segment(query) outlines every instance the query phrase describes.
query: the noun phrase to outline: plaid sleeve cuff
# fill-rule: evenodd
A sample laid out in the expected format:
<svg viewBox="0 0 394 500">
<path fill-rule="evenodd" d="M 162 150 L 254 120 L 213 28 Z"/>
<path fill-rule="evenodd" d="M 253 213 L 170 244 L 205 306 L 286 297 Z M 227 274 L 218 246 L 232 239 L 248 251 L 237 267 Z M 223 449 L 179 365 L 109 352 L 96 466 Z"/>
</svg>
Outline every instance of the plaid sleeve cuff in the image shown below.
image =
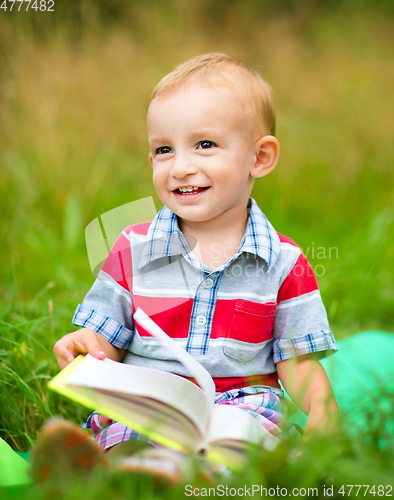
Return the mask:
<svg viewBox="0 0 394 500">
<path fill-rule="evenodd" d="M 73 318 L 72 323 L 77 326 L 86 327 L 90 328 L 104 337 L 109 342 L 116 347 L 125 349 L 134 336 L 135 332 L 130 330 L 113 320 L 109 317 L 104 315 L 93 309 L 86 308 L 79 304 Z"/>
<path fill-rule="evenodd" d="M 288 339 L 280 339 L 274 340 L 273 349 L 273 358 L 275 363 L 294 357 L 315 352 L 321 352 L 321 357 L 325 357 L 338 350 L 333 336 L 331 330 L 320 330 L 320 331 L 300 337 Z"/>
</svg>

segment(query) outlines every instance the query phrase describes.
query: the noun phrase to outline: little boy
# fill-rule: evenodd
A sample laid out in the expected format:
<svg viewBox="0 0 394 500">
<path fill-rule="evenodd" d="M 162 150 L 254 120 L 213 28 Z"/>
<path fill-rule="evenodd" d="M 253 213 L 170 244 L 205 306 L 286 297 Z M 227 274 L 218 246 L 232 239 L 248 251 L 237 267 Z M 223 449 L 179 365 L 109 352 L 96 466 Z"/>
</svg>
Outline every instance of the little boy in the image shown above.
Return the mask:
<svg viewBox="0 0 394 500">
<path fill-rule="evenodd" d="M 167 350 L 133 322 L 133 313 L 139 306 L 166 332 L 200 362 L 212 374 L 217 390 L 216 404 L 234 404 L 251 414 L 271 432 L 281 437 L 298 431 L 286 420 L 286 406 L 278 378 L 292 398 L 308 416 L 305 433 L 333 425 L 339 414 L 329 381 L 317 359 L 337 350 L 313 272 L 298 246 L 290 239 L 277 233 L 250 195 L 255 180 L 269 174 L 277 164 L 280 148 L 275 135 L 275 115 L 269 87 L 256 72 L 231 57 L 214 53 L 197 57 L 183 64 L 161 80 L 154 90 L 148 112 L 149 159 L 153 169 L 153 182 L 157 193 L 164 206 L 153 221 L 128 227 L 119 236 L 92 288 L 76 312 L 73 323 L 83 328 L 60 339 L 53 348 L 61 369 L 79 354 L 88 352 L 100 359 L 107 357 L 127 363 L 170 371 L 185 376 L 189 375 Z M 123 425 L 94 413 L 88 422 L 103 450 L 142 437 Z"/>
</svg>

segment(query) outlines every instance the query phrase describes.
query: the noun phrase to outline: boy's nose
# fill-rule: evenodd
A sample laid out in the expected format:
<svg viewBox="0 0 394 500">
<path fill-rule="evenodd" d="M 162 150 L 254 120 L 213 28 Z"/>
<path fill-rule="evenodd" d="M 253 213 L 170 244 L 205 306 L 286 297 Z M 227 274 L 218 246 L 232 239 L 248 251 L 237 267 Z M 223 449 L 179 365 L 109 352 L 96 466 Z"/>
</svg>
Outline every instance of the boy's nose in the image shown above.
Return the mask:
<svg viewBox="0 0 394 500">
<path fill-rule="evenodd" d="M 197 168 L 195 165 L 187 155 L 175 155 L 172 166 L 171 171 L 171 176 L 180 179 L 185 177 L 188 175 L 197 173 Z"/>
</svg>

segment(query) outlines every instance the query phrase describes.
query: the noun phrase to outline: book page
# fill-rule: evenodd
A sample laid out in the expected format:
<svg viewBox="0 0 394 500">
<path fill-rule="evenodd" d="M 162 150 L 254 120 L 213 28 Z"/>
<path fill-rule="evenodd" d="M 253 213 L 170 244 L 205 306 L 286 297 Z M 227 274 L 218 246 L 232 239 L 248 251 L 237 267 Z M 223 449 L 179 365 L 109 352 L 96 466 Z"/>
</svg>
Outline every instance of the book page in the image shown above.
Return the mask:
<svg viewBox="0 0 394 500">
<path fill-rule="evenodd" d="M 196 384 L 180 376 L 167 372 L 120 363 L 107 358 L 101 361 L 88 354 L 67 379 L 67 386 L 76 386 L 88 388 L 103 392 L 116 394 L 118 399 L 123 396 L 126 401 L 131 396 L 137 396 L 155 399 L 164 412 L 166 406 L 173 407 L 188 418 L 197 428 L 201 436 L 205 434 L 208 426 L 212 411 L 205 394 Z M 104 398 L 101 394 L 100 399 L 101 407 L 104 403 Z M 127 415 L 125 406 L 124 417 L 130 419 L 131 415 Z M 109 412 L 111 407 L 108 401 L 107 407 Z M 94 395 L 92 391 L 90 395 L 92 399 Z"/>
<path fill-rule="evenodd" d="M 86 387 L 72 386 L 73 390 L 82 397 L 92 402 L 91 407 L 112 418 L 123 423 L 137 432 L 144 434 L 153 440 L 168 447 L 185 451 L 193 451 L 202 440 L 201 430 L 188 418 L 174 408 L 163 404 L 153 399 L 140 396 L 128 396 L 123 393 L 116 393 L 93 389 Z"/>
<path fill-rule="evenodd" d="M 240 442 L 260 445 L 265 449 L 269 451 L 275 450 L 280 440 L 272 435 L 268 430 L 263 427 L 250 415 L 239 408 L 227 405 L 216 405 L 214 409 L 207 438 L 208 448 L 210 444 L 218 444 L 233 441 L 232 446 L 237 447 L 237 442 Z"/>
<path fill-rule="evenodd" d="M 153 336 L 157 338 L 173 352 L 181 363 L 188 369 L 191 375 L 205 392 L 212 408 L 214 404 L 215 394 L 215 385 L 211 376 L 207 370 L 195 359 L 188 353 L 174 342 L 154 321 L 139 308 L 138 307 L 134 315 L 134 320 Z"/>
</svg>

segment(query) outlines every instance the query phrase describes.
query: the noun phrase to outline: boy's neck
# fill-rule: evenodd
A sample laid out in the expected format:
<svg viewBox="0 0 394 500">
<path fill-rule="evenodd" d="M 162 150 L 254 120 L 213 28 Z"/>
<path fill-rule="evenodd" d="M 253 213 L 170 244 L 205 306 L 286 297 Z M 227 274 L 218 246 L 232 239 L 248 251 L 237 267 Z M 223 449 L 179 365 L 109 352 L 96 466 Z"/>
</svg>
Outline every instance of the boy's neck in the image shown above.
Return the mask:
<svg viewBox="0 0 394 500">
<path fill-rule="evenodd" d="M 247 226 L 248 216 L 246 207 L 238 207 L 234 210 L 224 213 L 220 219 L 220 225 L 216 219 L 213 225 L 212 221 L 200 222 L 186 221 L 178 218 L 178 226 L 188 242 L 197 240 L 197 245 L 193 244 L 189 245 L 193 252 L 212 270 L 229 260 L 237 251 L 244 235 Z"/>
</svg>

